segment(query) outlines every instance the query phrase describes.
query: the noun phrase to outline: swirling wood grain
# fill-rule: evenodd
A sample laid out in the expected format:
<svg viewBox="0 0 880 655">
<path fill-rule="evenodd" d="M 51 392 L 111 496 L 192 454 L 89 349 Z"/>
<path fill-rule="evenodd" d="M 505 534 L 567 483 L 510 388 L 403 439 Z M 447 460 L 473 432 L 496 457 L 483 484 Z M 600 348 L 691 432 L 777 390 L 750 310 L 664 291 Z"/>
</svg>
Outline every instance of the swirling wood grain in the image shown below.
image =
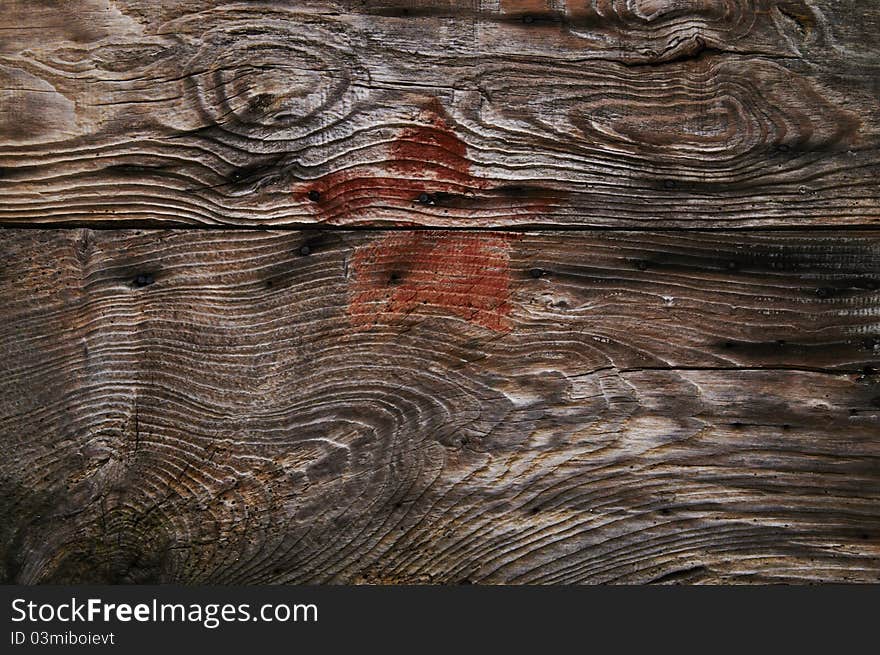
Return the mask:
<svg viewBox="0 0 880 655">
<path fill-rule="evenodd" d="M 225 583 L 307 582 L 876 582 L 880 577 L 880 407 L 878 295 L 880 241 L 873 231 L 837 236 L 812 232 L 723 233 L 584 232 L 515 234 L 467 231 L 419 232 L 106 231 L 30 229 L 2 233 L 0 375 L 0 573 L 5 582 L 152 582 Z"/>
<path fill-rule="evenodd" d="M 878 128 L 876 7 L 822 0 L 664 0 L 565 2 L 308 2 L 238 3 L 75 0 L 59 12 L 43 3 L 11 2 L 0 53 L 0 224 L 118 224 L 132 226 L 254 225 L 595 226 L 666 227 L 872 225 L 878 221 Z M 444 147 L 460 159 L 453 179 L 440 167 Z M 329 187 L 335 191 L 329 207 L 307 197 Z M 442 121 L 443 144 L 424 140 Z M 439 196 L 434 203 L 417 202 L 423 193 Z M 411 142 L 429 146 L 413 152 Z"/>
</svg>

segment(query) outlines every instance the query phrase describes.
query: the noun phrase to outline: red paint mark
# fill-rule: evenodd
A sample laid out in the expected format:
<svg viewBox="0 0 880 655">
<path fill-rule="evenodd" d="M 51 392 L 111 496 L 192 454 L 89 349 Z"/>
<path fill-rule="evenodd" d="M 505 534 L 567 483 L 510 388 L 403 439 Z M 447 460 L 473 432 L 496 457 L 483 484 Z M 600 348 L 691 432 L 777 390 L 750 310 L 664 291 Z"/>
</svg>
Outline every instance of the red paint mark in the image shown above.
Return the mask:
<svg viewBox="0 0 880 655">
<path fill-rule="evenodd" d="M 501 13 L 507 14 L 534 13 L 542 14 L 552 10 L 552 4 L 546 0 L 501 0 L 500 5 Z"/>
<path fill-rule="evenodd" d="M 417 182 L 416 187 L 421 191 L 461 192 L 486 186 L 486 180 L 472 176 L 465 144 L 454 133 L 447 122 L 441 104 L 434 98 L 423 112 L 423 117 L 429 120 L 427 124 L 407 128 L 390 147 L 390 168 L 392 172 Z"/>
<path fill-rule="evenodd" d="M 381 207 L 412 208 L 422 193 L 466 194 L 487 187 L 487 180 L 472 176 L 465 145 L 453 132 L 438 101 L 432 98 L 421 111 L 422 124 L 406 128 L 390 145 L 383 160 L 375 163 L 359 165 L 332 173 L 315 181 L 294 184 L 292 190 L 306 202 L 310 191 L 315 190 L 321 194 L 320 201 L 307 204 L 322 221 L 333 221 L 335 217 L 343 217 L 347 223 L 362 216 L 369 208 Z"/>
<path fill-rule="evenodd" d="M 399 322 L 412 315 L 441 314 L 457 316 L 490 330 L 509 331 L 510 295 L 509 234 L 416 232 L 389 236 L 355 251 L 352 264 L 354 278 L 349 307 L 352 324 L 359 328 Z M 496 183 L 472 174 L 465 143 L 455 134 L 440 103 L 435 98 L 422 107 L 418 124 L 405 128 L 390 145 L 382 161 L 338 171 L 312 182 L 295 184 L 293 189 L 322 221 L 342 220 L 348 224 L 362 218 L 369 223 L 370 209 L 396 209 L 424 213 L 456 211 L 460 215 L 469 211 L 491 209 L 531 220 L 547 212 L 550 201 L 559 197 L 551 191 Z M 316 201 L 307 200 L 310 190 L 321 194 Z"/>
<path fill-rule="evenodd" d="M 352 324 L 359 328 L 400 323 L 410 317 L 421 319 L 430 314 L 451 314 L 488 329 L 505 332 L 511 329 L 509 314 L 511 310 L 509 250 L 511 236 L 507 234 L 412 232 L 389 235 L 372 244 L 359 248 L 353 257 L 352 266 L 355 277 L 349 307 Z"/>
</svg>

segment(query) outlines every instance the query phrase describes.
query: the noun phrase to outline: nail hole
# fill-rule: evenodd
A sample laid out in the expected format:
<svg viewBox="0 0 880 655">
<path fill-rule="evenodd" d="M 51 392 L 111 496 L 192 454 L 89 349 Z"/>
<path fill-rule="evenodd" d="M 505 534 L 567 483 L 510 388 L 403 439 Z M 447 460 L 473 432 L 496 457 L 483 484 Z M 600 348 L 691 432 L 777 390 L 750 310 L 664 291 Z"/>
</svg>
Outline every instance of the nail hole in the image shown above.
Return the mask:
<svg viewBox="0 0 880 655">
<path fill-rule="evenodd" d="M 319 201 L 321 197 L 321 193 L 317 190 L 316 189 L 312 189 L 307 194 L 310 201 L 315 202 Z"/>
<path fill-rule="evenodd" d="M 150 285 L 154 283 L 154 276 L 149 273 L 144 273 L 136 276 L 133 281 L 134 287 L 144 287 Z"/>
</svg>

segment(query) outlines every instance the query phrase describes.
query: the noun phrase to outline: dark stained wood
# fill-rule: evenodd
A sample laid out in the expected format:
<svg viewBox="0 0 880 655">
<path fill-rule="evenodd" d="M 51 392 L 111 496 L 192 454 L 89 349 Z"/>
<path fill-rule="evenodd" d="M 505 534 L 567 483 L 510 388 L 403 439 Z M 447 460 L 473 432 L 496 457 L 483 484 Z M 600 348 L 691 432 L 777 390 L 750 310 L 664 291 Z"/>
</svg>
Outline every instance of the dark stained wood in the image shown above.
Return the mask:
<svg viewBox="0 0 880 655">
<path fill-rule="evenodd" d="M 879 581 L 880 577 L 880 322 L 880 236 L 875 232 L 660 233 L 601 231 L 538 233 L 435 231 L 113 231 L 3 230 L 0 275 L 0 444 L 0 576 L 6 582 L 481 582 L 485 583 Z"/>
<path fill-rule="evenodd" d="M 203 0 L 70 0 L 64 4 L 6 0 L 0 58 L 0 222 L 5 224 L 242 225 L 333 225 L 714 227 L 872 225 L 878 222 L 880 17 L 876 4 L 840 0 L 594 1 L 288 2 L 227 4 Z"/>
</svg>

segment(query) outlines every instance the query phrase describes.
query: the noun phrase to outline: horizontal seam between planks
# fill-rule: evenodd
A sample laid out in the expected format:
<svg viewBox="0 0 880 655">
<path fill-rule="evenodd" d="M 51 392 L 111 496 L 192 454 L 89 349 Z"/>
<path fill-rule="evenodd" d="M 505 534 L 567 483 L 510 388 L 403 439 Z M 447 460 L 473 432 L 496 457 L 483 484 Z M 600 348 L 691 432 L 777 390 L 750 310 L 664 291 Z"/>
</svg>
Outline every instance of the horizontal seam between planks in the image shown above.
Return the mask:
<svg viewBox="0 0 880 655">
<path fill-rule="evenodd" d="M 97 231 L 128 230 L 144 229 L 162 231 L 278 231 L 301 232 L 328 231 L 351 232 L 417 232 L 421 231 L 444 232 L 511 232 L 515 233 L 578 232 L 604 233 L 621 232 L 646 233 L 747 233 L 751 232 L 774 233 L 841 232 L 861 232 L 880 231 L 880 222 L 835 225 L 831 224 L 805 226 L 799 225 L 735 226 L 731 225 L 687 227 L 683 226 L 601 226 L 545 224 L 529 224 L 505 226 L 395 225 L 358 225 L 307 223 L 262 225 L 244 225 L 217 223 L 205 224 L 167 223 L 152 221 L 121 220 L 117 221 L 33 222 L 0 222 L 0 230 L 26 229 L 43 230 L 68 230 L 89 229 Z"/>
</svg>

